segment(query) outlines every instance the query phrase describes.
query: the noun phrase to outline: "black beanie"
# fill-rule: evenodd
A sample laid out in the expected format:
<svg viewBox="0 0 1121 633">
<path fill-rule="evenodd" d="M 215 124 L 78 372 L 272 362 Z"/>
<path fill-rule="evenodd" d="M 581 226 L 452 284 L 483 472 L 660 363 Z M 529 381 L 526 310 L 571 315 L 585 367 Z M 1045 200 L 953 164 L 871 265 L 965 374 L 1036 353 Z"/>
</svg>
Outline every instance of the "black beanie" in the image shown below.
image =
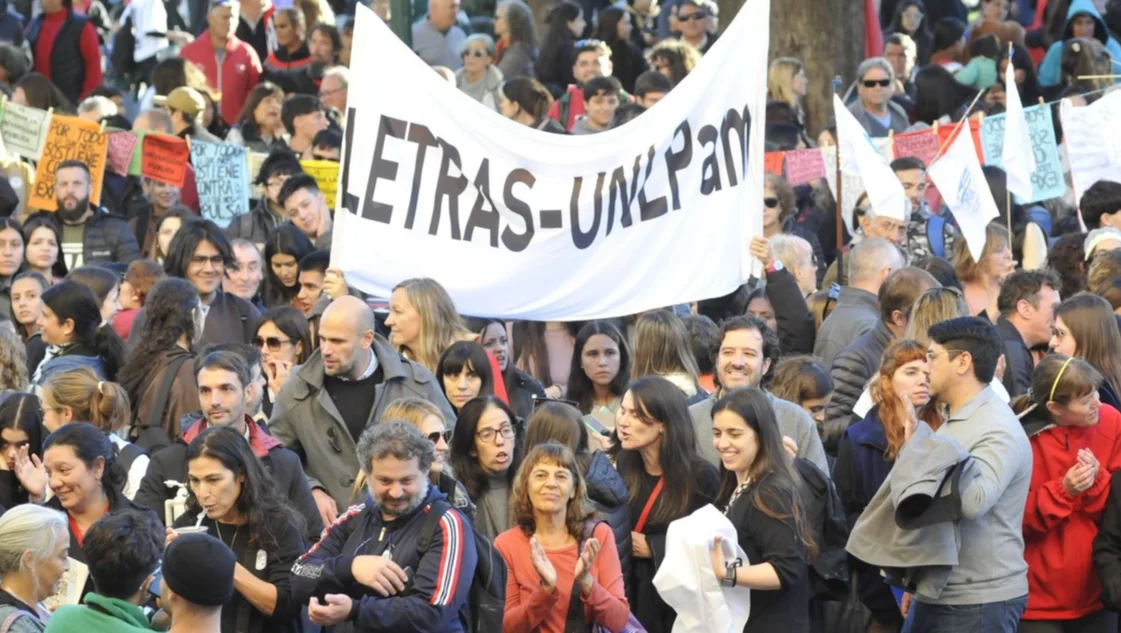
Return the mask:
<svg viewBox="0 0 1121 633">
<path fill-rule="evenodd" d="M 185 534 L 178 537 L 166 548 L 162 565 L 163 577 L 171 591 L 193 604 L 214 607 L 224 605 L 234 594 L 233 579 L 236 559 L 233 552 L 224 543 L 206 534 Z"/>
</svg>

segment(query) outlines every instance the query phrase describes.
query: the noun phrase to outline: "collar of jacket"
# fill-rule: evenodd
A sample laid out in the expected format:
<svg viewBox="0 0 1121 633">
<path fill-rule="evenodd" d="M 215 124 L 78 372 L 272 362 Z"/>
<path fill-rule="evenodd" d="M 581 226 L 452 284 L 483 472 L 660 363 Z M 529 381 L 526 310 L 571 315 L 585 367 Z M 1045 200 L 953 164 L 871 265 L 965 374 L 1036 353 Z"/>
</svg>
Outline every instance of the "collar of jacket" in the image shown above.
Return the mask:
<svg viewBox="0 0 1121 633">
<path fill-rule="evenodd" d="M 878 315 L 879 312 L 879 301 L 876 295 L 865 290 L 850 286 L 842 286 L 838 298 L 837 307 L 844 305 L 863 305 L 873 308 Z"/>
<path fill-rule="evenodd" d="M 997 321 L 996 328 L 1001 337 L 1002 341 L 1007 342 L 1017 342 L 1025 347 L 1027 347 L 1019 330 L 1007 319 L 1003 316 L 999 316 Z"/>
<path fill-rule="evenodd" d="M 427 378 L 411 372 L 406 372 L 405 364 L 402 358 L 382 336 L 375 334 L 372 349 L 383 372 L 385 384 L 395 380 L 410 378 L 418 382 L 427 382 Z M 297 375 L 305 387 L 303 391 L 299 390 L 299 382 L 295 386 L 294 397 L 301 399 L 309 395 L 310 391 L 322 389 L 325 376 L 324 368 L 320 351 L 317 349 L 299 369 Z"/>
<path fill-rule="evenodd" d="M 886 435 L 879 414 L 879 405 L 875 405 L 869 412 L 864 419 L 845 430 L 851 442 L 877 449 L 880 453 L 886 451 L 887 447 Z"/>
<path fill-rule="evenodd" d="M 249 435 L 249 444 L 258 458 L 265 458 L 273 448 L 282 446 L 281 442 L 269 434 L 251 417 L 246 414 L 245 419 Z M 182 441 L 188 445 L 200 434 L 209 427 L 207 420 L 199 412 L 197 421 L 182 431 L 181 436 Z"/>
<path fill-rule="evenodd" d="M 963 420 L 969 418 L 978 409 L 992 401 L 999 401 L 999 398 L 990 386 L 985 385 L 983 389 L 970 401 L 960 408 L 956 413 L 952 414 L 947 418 L 946 423 L 950 423 Z"/>
<path fill-rule="evenodd" d="M 420 515 L 427 512 L 429 504 L 438 500 L 444 500 L 453 505 L 446 495 L 426 477 L 427 491 L 423 501 L 418 507 L 406 514 L 389 520 L 384 519 L 380 509 L 371 495 L 367 494 L 365 505 L 366 509 L 370 510 L 372 520 L 375 526 L 383 526 L 392 531 L 407 525 Z"/>
</svg>

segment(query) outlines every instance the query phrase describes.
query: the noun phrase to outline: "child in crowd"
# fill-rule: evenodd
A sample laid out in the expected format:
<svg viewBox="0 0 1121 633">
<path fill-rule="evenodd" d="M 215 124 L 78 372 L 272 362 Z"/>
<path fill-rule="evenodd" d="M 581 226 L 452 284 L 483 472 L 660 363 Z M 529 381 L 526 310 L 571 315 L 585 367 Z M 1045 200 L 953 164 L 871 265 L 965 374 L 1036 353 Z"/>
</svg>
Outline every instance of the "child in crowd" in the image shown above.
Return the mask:
<svg viewBox="0 0 1121 633">
<path fill-rule="evenodd" d="M 575 135 L 592 134 L 604 131 L 611 128 L 616 112 L 620 105 L 619 95 L 622 88 L 620 83 L 615 77 L 594 77 L 583 84 L 582 90 L 587 107 L 587 114 L 577 118 L 570 132 Z"/>
</svg>

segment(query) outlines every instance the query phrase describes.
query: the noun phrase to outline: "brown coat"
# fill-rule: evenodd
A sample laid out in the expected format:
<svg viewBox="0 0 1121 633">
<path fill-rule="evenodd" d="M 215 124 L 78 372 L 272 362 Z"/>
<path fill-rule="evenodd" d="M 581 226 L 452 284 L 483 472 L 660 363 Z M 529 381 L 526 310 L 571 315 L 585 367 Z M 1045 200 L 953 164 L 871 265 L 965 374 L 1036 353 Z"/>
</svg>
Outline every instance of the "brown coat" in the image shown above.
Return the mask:
<svg viewBox="0 0 1121 633">
<path fill-rule="evenodd" d="M 197 382 L 193 369 L 194 355 L 178 349 L 164 353 L 154 368 L 141 383 L 138 390 L 139 398 L 137 404 L 137 419 L 142 423 L 146 421 L 151 412 L 172 360 L 177 357 L 190 354 L 190 358 L 179 365 L 168 396 L 167 403 L 160 421 L 161 428 L 165 430 L 171 439 L 180 436 L 179 421 L 184 415 L 200 410 Z"/>
</svg>

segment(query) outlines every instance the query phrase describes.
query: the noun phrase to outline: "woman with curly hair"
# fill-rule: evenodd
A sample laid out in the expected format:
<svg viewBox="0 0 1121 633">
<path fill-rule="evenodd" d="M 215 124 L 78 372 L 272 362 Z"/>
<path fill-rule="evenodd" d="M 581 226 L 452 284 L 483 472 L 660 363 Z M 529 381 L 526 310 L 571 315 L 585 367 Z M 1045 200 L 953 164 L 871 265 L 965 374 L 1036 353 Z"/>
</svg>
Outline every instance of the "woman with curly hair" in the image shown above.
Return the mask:
<svg viewBox="0 0 1121 633">
<path fill-rule="evenodd" d="M 678 84 L 694 69 L 701 59 L 701 54 L 691 45 L 679 39 L 666 39 L 654 45 L 648 53 L 648 57 L 651 69 L 658 71 L 670 79 L 674 87 Z"/>
<path fill-rule="evenodd" d="M 579 591 L 583 621 L 588 627 L 619 631 L 627 624 L 630 608 L 624 592 L 624 583 L 613 533 L 607 524 L 594 518 L 581 469 L 569 448 L 549 441 L 531 450 L 515 479 L 510 511 L 515 525 L 498 536 L 494 544 L 508 566 L 504 633 L 531 633 L 560 630 L 565 626 L 570 601 L 576 600 L 575 592 Z"/>
<path fill-rule="evenodd" d="M 874 406 L 864 419 L 847 429 L 839 444 L 833 478 L 851 525 L 855 523 L 890 472 L 904 443 L 907 426 L 921 419 L 937 429 L 941 424 L 941 414 L 936 406 L 931 405 L 929 370 L 925 346 L 911 339 L 903 339 L 895 342 L 885 351 L 879 373 L 874 379 L 871 387 Z M 890 590 L 880 577 L 880 570 L 860 563 L 857 568 L 861 598 L 879 623 L 897 629 L 902 623 L 902 617 Z"/>
<path fill-rule="evenodd" d="M 136 405 L 137 436 L 132 439 L 149 452 L 171 443 L 180 434 L 179 421 L 184 415 L 199 410 L 196 379 L 193 369 L 194 349 L 203 327 L 198 294 L 193 285 L 183 279 L 169 278 L 157 283 L 146 298 L 146 318 L 139 329 L 132 332 L 135 342 L 127 363 L 122 370 L 119 381 Z"/>
</svg>

